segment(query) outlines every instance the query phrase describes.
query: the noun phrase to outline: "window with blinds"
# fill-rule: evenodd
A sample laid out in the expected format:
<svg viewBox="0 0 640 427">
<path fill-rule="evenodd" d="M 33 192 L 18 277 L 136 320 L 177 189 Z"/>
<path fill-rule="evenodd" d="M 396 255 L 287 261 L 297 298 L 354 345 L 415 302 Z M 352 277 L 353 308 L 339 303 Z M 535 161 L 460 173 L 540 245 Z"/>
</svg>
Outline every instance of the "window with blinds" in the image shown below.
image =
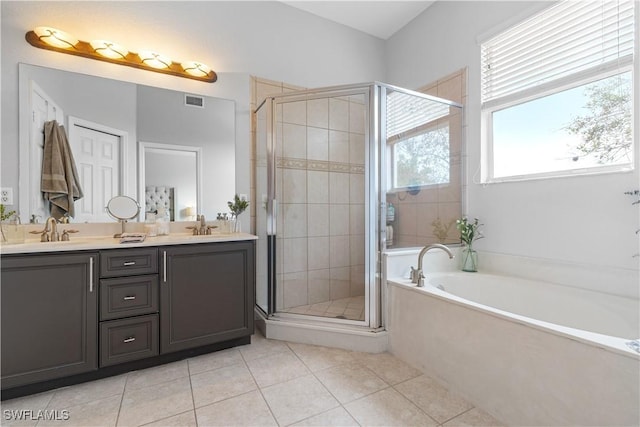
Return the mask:
<svg viewBox="0 0 640 427">
<path fill-rule="evenodd" d="M 636 36 L 634 32 L 637 3 L 632 0 L 601 1 L 562 1 L 481 44 L 482 90 L 482 110 L 484 137 L 488 147 L 483 176 L 485 181 L 522 177 L 560 175 L 577 170 L 583 171 L 628 169 L 633 163 L 633 59 Z"/>
<path fill-rule="evenodd" d="M 386 101 L 386 131 L 387 145 L 389 149 L 390 173 L 388 185 L 391 191 L 413 189 L 425 186 L 448 183 L 450 179 L 450 160 L 449 127 L 448 117 L 452 107 L 448 104 L 402 92 L 388 91 Z"/>
</svg>

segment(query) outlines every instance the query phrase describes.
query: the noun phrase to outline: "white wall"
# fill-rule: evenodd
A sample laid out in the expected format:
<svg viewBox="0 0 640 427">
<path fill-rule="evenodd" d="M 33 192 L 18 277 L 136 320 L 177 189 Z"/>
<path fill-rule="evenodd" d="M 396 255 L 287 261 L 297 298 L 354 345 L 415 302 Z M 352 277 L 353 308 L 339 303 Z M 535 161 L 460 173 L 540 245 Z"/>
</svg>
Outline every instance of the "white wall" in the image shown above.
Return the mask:
<svg viewBox="0 0 640 427">
<path fill-rule="evenodd" d="M 225 99 L 206 97 L 202 108 L 184 105 L 184 93 L 145 86 L 138 86 L 137 128 L 139 141 L 198 147 L 202 148 L 202 169 L 201 173 L 203 189 L 201 193 L 201 205 L 197 207 L 197 213 L 202 214 L 211 219 L 215 218 L 216 212 L 227 211 L 227 202 L 233 199 L 235 192 L 232 179 L 235 175 L 234 154 L 235 118 L 233 102 Z M 153 185 L 170 185 L 173 181 L 165 177 L 165 180 L 157 181 Z M 192 184 L 195 194 L 195 169 Z M 195 196 L 190 203 L 195 206 Z M 137 195 L 141 200 L 143 195 Z"/>
<path fill-rule="evenodd" d="M 587 176 L 483 185 L 478 183 L 481 145 L 480 128 L 480 46 L 478 40 L 515 23 L 550 3 L 540 2 L 437 2 L 390 39 L 386 46 L 387 80 L 392 84 L 412 88 L 418 87 L 464 67 L 468 67 L 468 104 L 466 109 L 467 185 L 466 214 L 483 220 L 486 238 L 478 241 L 477 247 L 487 251 L 621 268 L 638 269 L 639 259 L 631 256 L 638 251 L 639 237 L 633 233 L 640 227 L 640 207 L 630 205 L 633 199 L 623 193 L 640 187 L 638 168 L 638 135 L 640 127 L 636 113 L 636 168 L 633 173 Z M 636 73 L 636 111 L 640 111 L 638 91 L 640 73 Z"/>
<path fill-rule="evenodd" d="M 149 150 L 145 156 L 145 186 L 170 186 L 174 188 L 174 217 L 176 221 L 185 220 L 184 216 L 187 206 L 196 207 L 197 197 L 195 183 L 197 178 L 196 173 L 197 168 L 196 164 L 196 155 L 194 152 L 184 153 L 177 155 L 172 152 Z M 146 212 L 150 211 L 146 205 L 143 208 Z M 198 207 L 200 212 L 203 207 Z"/>
<path fill-rule="evenodd" d="M 268 1 L 246 2 L 217 1 L 173 2 L 12 2 L 2 1 L 1 5 L 2 99 L 1 145 L 2 164 L 1 185 L 14 187 L 14 198 L 18 200 L 18 62 L 27 63 L 192 93 L 236 100 L 236 190 L 249 195 L 250 139 L 250 75 L 311 87 L 376 80 L 384 78 L 383 41 L 280 3 Z M 160 51 L 175 60 L 199 60 L 211 66 L 219 74 L 218 82 L 211 84 L 164 75 L 34 48 L 25 41 L 25 33 L 39 25 L 47 25 L 63 29 L 81 40 L 108 39 L 123 45 L 134 51 L 149 49 Z M 249 229 L 247 216 L 244 228 Z"/>
<path fill-rule="evenodd" d="M 249 129 L 249 74 L 308 87 L 376 80 L 382 80 L 405 87 L 415 88 L 468 66 L 468 107 L 466 113 L 466 136 L 468 161 L 467 214 L 483 219 L 486 238 L 478 242 L 478 248 L 495 252 L 637 269 L 639 259 L 630 256 L 638 250 L 638 239 L 634 232 L 640 225 L 640 211 L 623 192 L 640 187 L 638 168 L 633 173 L 484 185 L 473 183 L 480 160 L 480 134 L 479 45 L 476 39 L 546 5 L 541 2 L 505 2 L 499 1 L 437 2 L 386 42 L 319 18 L 277 2 L 1 2 L 2 33 L 2 186 L 18 187 L 17 63 L 23 62 L 188 92 L 236 100 L 236 187 L 238 192 L 249 193 L 250 142 Z M 26 31 L 43 24 L 59 27 L 84 40 L 99 38 L 111 39 L 134 50 L 149 47 L 179 59 L 200 59 L 220 73 L 218 83 L 210 84 L 187 80 L 33 48 L 23 39 Z"/>
</svg>

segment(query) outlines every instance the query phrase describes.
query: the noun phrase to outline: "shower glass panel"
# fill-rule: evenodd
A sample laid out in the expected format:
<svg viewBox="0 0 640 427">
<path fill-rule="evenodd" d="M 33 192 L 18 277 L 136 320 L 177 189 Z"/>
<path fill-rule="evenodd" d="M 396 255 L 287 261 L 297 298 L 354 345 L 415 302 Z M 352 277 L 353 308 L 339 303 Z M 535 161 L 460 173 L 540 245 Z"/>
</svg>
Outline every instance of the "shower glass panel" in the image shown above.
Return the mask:
<svg viewBox="0 0 640 427">
<path fill-rule="evenodd" d="M 256 153 L 255 157 L 256 199 L 256 232 L 258 236 L 256 252 L 256 305 L 266 314 L 274 312 L 273 300 L 270 295 L 269 288 L 269 278 L 272 273 L 272 263 L 270 259 L 272 252 L 269 248 L 273 241 L 273 236 L 270 236 L 271 227 L 268 227 L 268 217 L 267 212 L 269 196 L 267 167 L 268 155 L 268 146 L 271 136 L 268 132 L 268 117 L 270 110 L 264 104 L 256 111 Z"/>
<path fill-rule="evenodd" d="M 448 221 L 461 215 L 460 183 L 461 106 L 438 98 L 379 83 L 371 83 L 291 92 L 267 97 L 256 113 L 256 231 L 258 237 L 256 306 L 268 317 L 299 320 L 311 319 L 376 329 L 385 323 L 382 317 L 381 254 L 386 248 L 404 241 L 404 234 L 432 227 L 436 220 Z M 423 244 L 422 236 L 406 238 L 415 246 Z M 394 241 L 394 228 L 400 232 L 400 240 Z M 454 242 L 453 237 L 445 236 L 444 242 Z M 419 203 L 436 209 L 432 213 Z"/>
<path fill-rule="evenodd" d="M 386 88 L 386 128 L 384 136 L 386 140 L 386 197 L 387 207 L 386 248 L 397 248 L 423 246 L 434 243 L 455 244 L 460 242 L 454 221 L 462 216 L 462 174 L 461 161 L 462 139 L 462 105 L 410 91 Z"/>
<path fill-rule="evenodd" d="M 366 322 L 365 255 L 365 139 L 368 123 L 368 87 L 363 90 L 332 92 L 284 98 L 275 102 L 275 198 L 278 202 L 276 244 L 276 312 Z"/>
</svg>

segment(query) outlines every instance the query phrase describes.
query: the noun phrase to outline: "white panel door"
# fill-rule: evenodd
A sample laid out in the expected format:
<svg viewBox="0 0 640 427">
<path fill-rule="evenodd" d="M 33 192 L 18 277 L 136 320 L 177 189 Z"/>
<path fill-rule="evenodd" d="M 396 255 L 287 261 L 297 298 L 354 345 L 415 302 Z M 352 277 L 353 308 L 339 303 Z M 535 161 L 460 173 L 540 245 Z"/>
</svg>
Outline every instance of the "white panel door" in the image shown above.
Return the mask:
<svg viewBox="0 0 640 427">
<path fill-rule="evenodd" d="M 60 125 L 64 125 L 64 115 L 63 111 L 52 98 L 43 91 L 33 80 L 31 83 L 31 120 L 29 156 L 29 206 L 28 208 L 29 216 L 35 215 L 39 222 L 43 222 L 49 215 L 49 208 L 41 192 L 41 177 L 44 146 L 44 123 L 51 120 L 56 120 Z"/>
<path fill-rule="evenodd" d="M 121 140 L 120 136 L 72 123 L 70 131 L 70 144 L 78 172 L 80 183 L 84 197 L 75 202 L 76 213 L 75 222 L 108 222 L 113 220 L 105 211 L 105 207 L 111 198 L 120 194 L 120 154 Z"/>
</svg>

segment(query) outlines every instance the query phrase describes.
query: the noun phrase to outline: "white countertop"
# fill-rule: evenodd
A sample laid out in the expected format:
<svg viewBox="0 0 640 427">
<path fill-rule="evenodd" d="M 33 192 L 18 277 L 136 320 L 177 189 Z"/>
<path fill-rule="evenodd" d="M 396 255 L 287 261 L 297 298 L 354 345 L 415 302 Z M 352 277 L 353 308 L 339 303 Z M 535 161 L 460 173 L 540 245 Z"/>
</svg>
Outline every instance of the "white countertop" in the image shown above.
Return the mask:
<svg viewBox="0 0 640 427">
<path fill-rule="evenodd" d="M 167 236 L 146 237 L 145 241 L 137 243 L 120 243 L 120 239 L 109 236 L 71 236 L 70 241 L 50 242 L 43 242 L 30 240 L 24 243 L 16 244 L 2 244 L 0 247 L 0 254 L 21 254 L 51 252 L 60 252 L 86 250 L 121 249 L 135 247 L 147 247 L 173 245 L 209 243 L 257 240 L 257 236 L 244 233 L 232 233 L 228 234 L 216 233 L 209 235 L 201 235 L 197 236 L 186 234 L 171 234 Z"/>
</svg>

